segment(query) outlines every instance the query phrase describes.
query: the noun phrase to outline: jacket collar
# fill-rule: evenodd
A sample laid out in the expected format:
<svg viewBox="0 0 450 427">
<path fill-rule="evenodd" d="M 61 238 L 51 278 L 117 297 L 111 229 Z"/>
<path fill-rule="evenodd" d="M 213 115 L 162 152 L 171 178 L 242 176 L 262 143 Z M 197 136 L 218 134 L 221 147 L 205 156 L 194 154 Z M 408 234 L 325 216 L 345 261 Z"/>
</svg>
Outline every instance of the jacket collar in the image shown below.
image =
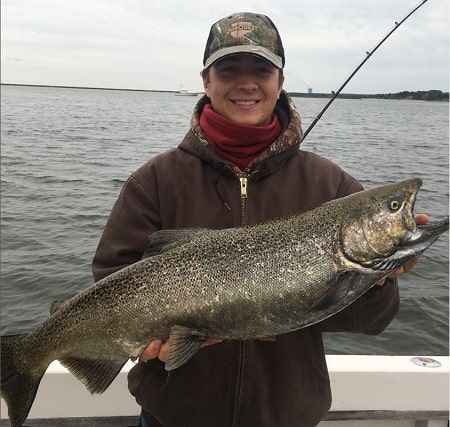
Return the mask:
<svg viewBox="0 0 450 427">
<path fill-rule="evenodd" d="M 260 177 L 265 176 L 279 169 L 288 157 L 292 156 L 299 148 L 303 136 L 303 132 L 301 128 L 301 118 L 290 96 L 283 90 L 277 103 L 275 111 L 279 118 L 282 127 L 282 131 L 279 137 L 265 150 L 258 155 L 248 166 L 245 172 Z M 208 142 L 206 137 L 199 123 L 199 119 L 204 106 L 209 103 L 209 99 L 205 94 L 198 102 L 195 108 L 191 121 L 191 128 L 181 143 L 179 148 L 189 152 L 205 160 L 220 170 L 229 170 L 235 174 L 241 172 L 239 168 L 215 152 Z"/>
</svg>

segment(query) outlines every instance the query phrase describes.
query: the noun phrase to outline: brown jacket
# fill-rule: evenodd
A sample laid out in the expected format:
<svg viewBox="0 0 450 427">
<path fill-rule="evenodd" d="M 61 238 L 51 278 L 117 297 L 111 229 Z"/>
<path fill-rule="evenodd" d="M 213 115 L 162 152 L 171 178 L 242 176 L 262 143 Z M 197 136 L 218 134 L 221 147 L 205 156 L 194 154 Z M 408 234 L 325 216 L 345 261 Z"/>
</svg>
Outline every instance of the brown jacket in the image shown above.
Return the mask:
<svg viewBox="0 0 450 427">
<path fill-rule="evenodd" d="M 224 228 L 254 223 L 266 219 L 308 209 L 330 200 L 361 190 L 361 186 L 356 180 L 329 161 L 314 154 L 299 149 L 302 134 L 299 116 L 288 95 L 283 91 L 276 110 L 283 127 L 281 136 L 242 172 L 216 153 L 207 142 L 197 121 L 208 98 L 204 97 L 198 103 L 192 119 L 191 128 L 179 146 L 150 160 L 133 174 L 124 186 L 107 222 L 93 262 L 93 272 L 96 280 L 139 260 L 146 249 L 149 235 L 159 229 L 194 227 Z M 398 311 L 398 288 L 395 281 L 388 281 L 386 285 L 370 291 L 346 309 L 319 324 L 277 337 L 276 342 L 260 341 L 224 342 L 203 349 L 186 364 L 168 374 L 159 360 L 136 364 L 129 374 L 129 389 L 141 406 L 149 426 L 186 427 L 290 426 L 311 427 L 318 423 L 331 404 L 331 394 L 322 340 L 322 331 L 344 331 L 377 334 L 386 327 Z"/>
</svg>

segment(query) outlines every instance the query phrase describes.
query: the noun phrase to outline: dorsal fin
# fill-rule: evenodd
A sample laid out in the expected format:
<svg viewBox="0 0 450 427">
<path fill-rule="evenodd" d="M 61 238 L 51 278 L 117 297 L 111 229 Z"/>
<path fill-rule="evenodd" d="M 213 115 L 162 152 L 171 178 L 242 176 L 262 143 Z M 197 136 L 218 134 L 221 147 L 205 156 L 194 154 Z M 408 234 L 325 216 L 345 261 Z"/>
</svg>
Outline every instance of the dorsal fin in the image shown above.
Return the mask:
<svg viewBox="0 0 450 427">
<path fill-rule="evenodd" d="M 67 303 L 67 301 L 61 300 L 56 300 L 51 304 L 50 311 L 50 315 L 52 315 L 57 311 L 63 306 Z"/>
</svg>

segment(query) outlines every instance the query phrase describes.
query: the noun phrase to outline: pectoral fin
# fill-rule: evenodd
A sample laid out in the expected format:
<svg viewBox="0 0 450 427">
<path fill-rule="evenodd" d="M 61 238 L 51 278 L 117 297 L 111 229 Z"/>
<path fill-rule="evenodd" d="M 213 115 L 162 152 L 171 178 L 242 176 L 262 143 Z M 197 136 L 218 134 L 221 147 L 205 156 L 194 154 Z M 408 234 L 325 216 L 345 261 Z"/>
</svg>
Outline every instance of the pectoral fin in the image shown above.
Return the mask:
<svg viewBox="0 0 450 427">
<path fill-rule="evenodd" d="M 343 301 L 348 292 L 353 276 L 350 272 L 347 272 L 339 276 L 334 279 L 334 283 L 330 283 L 328 292 L 326 293 L 311 306 L 310 311 L 327 311 L 330 307 L 334 307 L 338 305 Z"/>
<path fill-rule="evenodd" d="M 329 283 L 329 290 L 310 307 L 310 312 L 314 312 L 317 318 L 320 313 L 321 320 L 335 314 L 352 303 L 369 289 L 376 284 L 376 282 L 387 275 L 383 272 L 374 272 L 370 274 L 365 273 L 361 273 L 357 271 L 351 271 L 341 274 Z"/>
<path fill-rule="evenodd" d="M 202 344 L 207 338 L 206 332 L 192 328 L 176 325 L 171 330 L 169 337 L 170 343 L 168 358 L 165 364 L 165 370 L 170 371 L 179 367 L 185 363 L 198 352 Z"/>
</svg>

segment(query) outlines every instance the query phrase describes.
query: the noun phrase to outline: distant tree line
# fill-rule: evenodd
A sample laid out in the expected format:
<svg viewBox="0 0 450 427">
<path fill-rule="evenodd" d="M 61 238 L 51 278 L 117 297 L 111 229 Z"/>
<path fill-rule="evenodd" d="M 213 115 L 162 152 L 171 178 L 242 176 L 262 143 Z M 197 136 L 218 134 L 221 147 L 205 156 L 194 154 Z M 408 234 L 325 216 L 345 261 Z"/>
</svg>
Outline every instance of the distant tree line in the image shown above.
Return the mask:
<svg viewBox="0 0 450 427">
<path fill-rule="evenodd" d="M 404 91 L 396 93 L 376 94 L 352 94 L 342 93 L 338 95 L 338 98 L 347 99 L 360 99 L 364 98 L 387 99 L 393 99 L 404 100 L 408 99 L 412 100 L 435 101 L 440 101 L 449 102 L 449 92 L 443 92 L 440 90 L 429 90 L 427 91 Z M 294 97 L 326 98 L 330 98 L 332 94 L 324 93 L 312 93 L 290 92 L 290 95 Z"/>
<path fill-rule="evenodd" d="M 449 101 L 449 92 L 443 92 L 440 90 L 429 90 L 427 91 L 413 91 L 415 92 L 407 91 L 403 91 L 398 93 L 377 95 L 375 96 L 376 98 L 391 99 L 407 99 L 429 101 Z"/>
</svg>

